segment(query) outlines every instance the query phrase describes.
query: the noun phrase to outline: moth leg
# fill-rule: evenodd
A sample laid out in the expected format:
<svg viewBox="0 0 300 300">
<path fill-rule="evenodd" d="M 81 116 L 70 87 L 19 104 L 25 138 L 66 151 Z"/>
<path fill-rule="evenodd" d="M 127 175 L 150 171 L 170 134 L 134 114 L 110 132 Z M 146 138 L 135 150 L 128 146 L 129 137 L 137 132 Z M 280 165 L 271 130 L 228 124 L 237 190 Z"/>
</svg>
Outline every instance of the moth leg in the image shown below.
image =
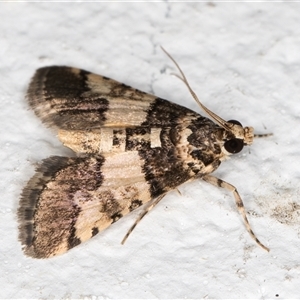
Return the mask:
<svg viewBox="0 0 300 300">
<path fill-rule="evenodd" d="M 269 252 L 271 250 L 270 249 L 262 244 L 258 239 L 252 230 L 246 214 L 245 208 L 242 200 L 236 188 L 232 185 L 218 178 L 214 177 L 210 175 L 205 175 L 202 179 L 207 182 L 215 186 L 220 187 L 232 192 L 235 198 L 235 200 L 238 210 L 242 216 L 247 230 L 251 236 L 256 242 L 261 247 Z"/>
<path fill-rule="evenodd" d="M 178 188 L 176 188 L 177 193 L 181 196 L 182 196 L 182 194 Z"/>
<path fill-rule="evenodd" d="M 122 244 L 124 244 L 127 239 L 136 226 L 148 212 L 156 206 L 163 198 L 166 194 L 166 192 L 158 197 L 152 200 L 142 213 L 140 215 L 135 222 L 128 231 L 124 237 L 121 243 Z"/>
</svg>

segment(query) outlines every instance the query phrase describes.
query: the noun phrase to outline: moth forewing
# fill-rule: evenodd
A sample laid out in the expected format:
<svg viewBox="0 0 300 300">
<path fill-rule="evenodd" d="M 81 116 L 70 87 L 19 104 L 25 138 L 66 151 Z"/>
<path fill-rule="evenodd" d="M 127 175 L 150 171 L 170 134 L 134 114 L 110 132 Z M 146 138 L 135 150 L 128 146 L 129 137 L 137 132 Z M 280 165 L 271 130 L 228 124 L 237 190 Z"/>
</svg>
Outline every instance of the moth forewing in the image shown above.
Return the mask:
<svg viewBox="0 0 300 300">
<path fill-rule="evenodd" d="M 235 120 L 225 121 L 203 105 L 189 85 L 183 73 L 171 56 L 181 74 L 180 79 L 185 83 L 196 101 L 214 121 L 184 107 L 125 85 L 114 80 L 79 69 L 59 66 L 45 67 L 37 70 L 29 86 L 27 97 L 30 106 L 46 125 L 56 130 L 59 138 L 63 144 L 73 150 L 79 157 L 51 157 L 43 161 L 27 184 L 22 193 L 18 213 L 20 233 L 19 237 L 27 255 L 38 258 L 50 257 L 63 253 L 94 236 L 122 217 L 138 207 L 147 203 L 144 212 L 125 236 L 123 243 L 140 219 L 162 199 L 167 192 L 192 179 L 201 178 L 210 183 L 227 189 L 233 192 L 237 206 L 243 217 L 247 230 L 261 247 L 268 249 L 258 241 L 250 227 L 241 198 L 233 186 L 210 175 L 228 155 L 241 151 L 244 145 L 251 145 L 253 138 L 253 128 L 245 127 Z"/>
</svg>

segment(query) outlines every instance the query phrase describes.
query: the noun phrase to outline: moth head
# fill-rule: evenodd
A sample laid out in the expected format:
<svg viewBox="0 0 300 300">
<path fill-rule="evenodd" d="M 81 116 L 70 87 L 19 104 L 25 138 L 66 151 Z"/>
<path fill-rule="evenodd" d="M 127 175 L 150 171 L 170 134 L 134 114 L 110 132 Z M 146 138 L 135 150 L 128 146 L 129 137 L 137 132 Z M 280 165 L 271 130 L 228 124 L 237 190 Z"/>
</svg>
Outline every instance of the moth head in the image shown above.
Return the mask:
<svg viewBox="0 0 300 300">
<path fill-rule="evenodd" d="M 219 119 L 217 122 L 225 129 L 223 139 L 224 142 L 223 147 L 223 151 L 227 154 L 233 154 L 238 153 L 242 150 L 245 145 L 251 145 L 253 141 L 254 134 L 253 133 L 253 128 L 251 127 L 243 127 L 241 123 L 235 120 L 230 120 L 226 122 L 220 118 L 222 121 L 221 123 Z"/>
</svg>

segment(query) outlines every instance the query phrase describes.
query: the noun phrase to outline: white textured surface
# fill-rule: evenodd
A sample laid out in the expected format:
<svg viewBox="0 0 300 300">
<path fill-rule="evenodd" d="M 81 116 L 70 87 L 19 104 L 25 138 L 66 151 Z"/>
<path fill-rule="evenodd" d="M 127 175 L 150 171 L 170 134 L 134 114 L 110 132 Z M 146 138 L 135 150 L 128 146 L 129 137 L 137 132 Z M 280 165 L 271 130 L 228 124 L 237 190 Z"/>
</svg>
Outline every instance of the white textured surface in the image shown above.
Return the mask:
<svg viewBox="0 0 300 300">
<path fill-rule="evenodd" d="M 298 298 L 300 294 L 300 202 L 299 198 L 300 158 L 300 44 L 299 3 L 163 3 L 0 3 L 0 98 L 0 195 L 0 298 L 186 298 Z M 177 60 L 200 98 L 208 107 L 225 119 L 237 119 L 245 125 L 252 125 L 258 133 L 273 132 L 275 136 L 255 141 L 254 145 L 220 166 L 215 175 L 238 187 L 249 214 L 250 221 L 258 237 L 272 249 L 268 254 L 251 240 L 236 209 L 232 195 L 202 182 L 189 183 L 181 187 L 182 197 L 173 191 L 139 224 L 124 246 L 119 243 L 135 219 L 136 214 L 129 215 L 90 241 L 75 248 L 63 256 L 46 260 L 36 260 L 23 256 L 18 238 L 16 213 L 20 191 L 34 172 L 34 164 L 51 155 L 66 155 L 70 152 L 62 146 L 51 131 L 44 127 L 27 106 L 24 96 L 28 83 L 36 68 L 48 65 L 71 65 L 111 77 L 143 90 L 200 111 L 184 86 L 178 79 L 169 75 L 175 68 L 158 46 L 163 45 Z"/>
</svg>

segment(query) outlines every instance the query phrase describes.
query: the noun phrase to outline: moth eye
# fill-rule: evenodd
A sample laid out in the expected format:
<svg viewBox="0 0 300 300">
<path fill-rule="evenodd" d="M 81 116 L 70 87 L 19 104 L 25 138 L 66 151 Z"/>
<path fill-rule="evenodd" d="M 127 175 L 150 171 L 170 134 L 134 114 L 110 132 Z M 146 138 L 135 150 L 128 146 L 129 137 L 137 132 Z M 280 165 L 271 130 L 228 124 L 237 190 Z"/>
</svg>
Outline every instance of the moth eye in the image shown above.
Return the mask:
<svg viewBox="0 0 300 300">
<path fill-rule="evenodd" d="M 243 149 L 244 143 L 243 139 L 238 139 L 234 138 L 234 139 L 229 140 L 225 142 L 224 146 L 226 150 L 230 153 L 238 153 Z"/>
<path fill-rule="evenodd" d="M 230 123 L 235 124 L 240 126 L 243 127 L 241 123 L 239 121 L 235 120 L 230 120 L 226 122 Z"/>
</svg>

